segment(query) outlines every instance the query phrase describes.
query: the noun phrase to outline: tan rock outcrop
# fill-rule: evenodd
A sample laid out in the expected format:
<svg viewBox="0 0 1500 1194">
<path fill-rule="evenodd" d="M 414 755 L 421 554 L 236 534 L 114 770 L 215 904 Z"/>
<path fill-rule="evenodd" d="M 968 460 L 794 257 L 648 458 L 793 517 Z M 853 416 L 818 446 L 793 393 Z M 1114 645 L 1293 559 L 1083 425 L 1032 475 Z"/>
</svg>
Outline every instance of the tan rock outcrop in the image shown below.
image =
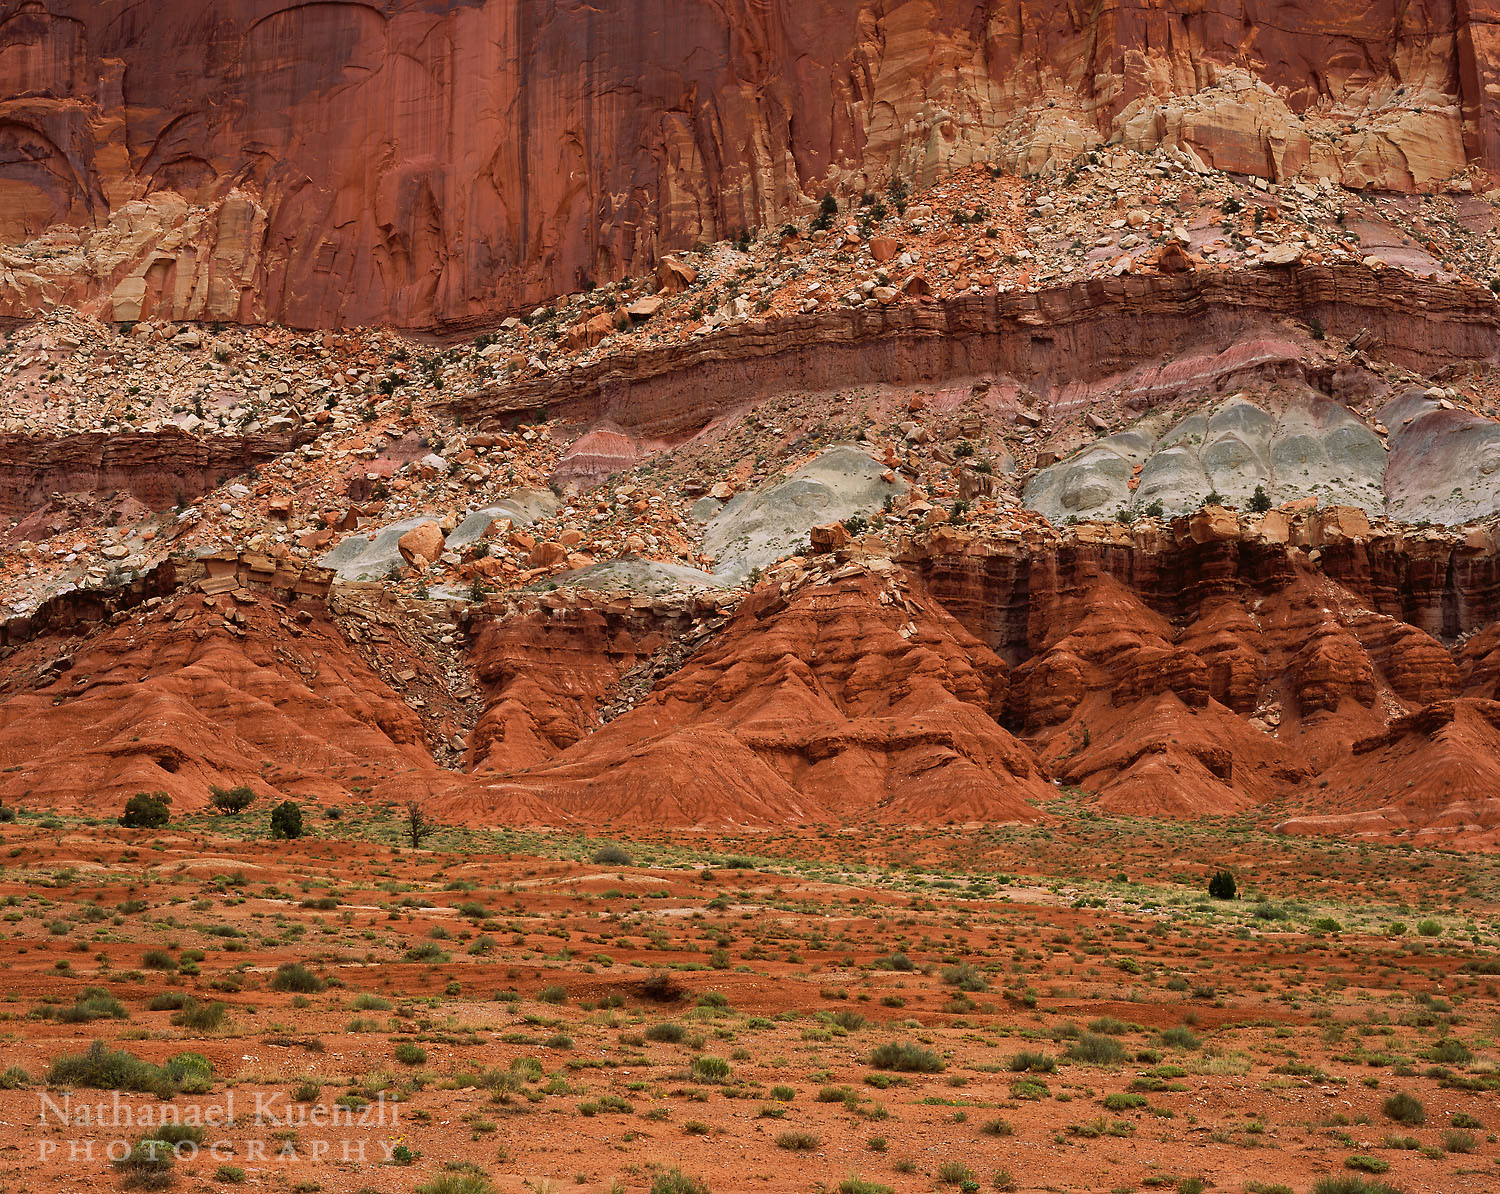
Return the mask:
<svg viewBox="0 0 1500 1194">
<path fill-rule="evenodd" d="M 992 0 L 838 0 L 808 7 L 789 0 L 571 5 L 552 0 L 390 0 L 382 5 L 222 0 L 209 21 L 187 0 L 164 0 L 146 19 L 124 20 L 94 0 L 8 0 L 0 9 L 0 118 L 18 151 L 0 165 L 0 243 L 19 246 L 0 271 L 0 314 L 20 316 L 59 302 L 87 305 L 110 319 L 278 320 L 296 324 L 452 325 L 655 266 L 667 252 L 806 214 L 826 190 L 855 195 L 897 174 L 924 185 L 951 169 L 997 158 L 1024 170 L 1063 170 L 1078 153 L 1114 139 L 1139 149 L 1167 148 L 1191 163 L 1281 180 L 1302 171 L 1352 186 L 1404 190 L 1434 188 L 1468 165 L 1500 166 L 1500 56 L 1493 3 L 1331 4 L 1298 8 L 1263 0 L 1151 4 L 1135 0 L 1098 10 Z M 691 283 L 678 267 L 658 275 L 667 292 Z"/>
<path fill-rule="evenodd" d="M 444 550 L 444 533 L 436 522 L 427 521 L 400 536 L 397 545 L 400 554 L 410 565 L 419 569 L 424 568 L 437 560 Z"/>
</svg>

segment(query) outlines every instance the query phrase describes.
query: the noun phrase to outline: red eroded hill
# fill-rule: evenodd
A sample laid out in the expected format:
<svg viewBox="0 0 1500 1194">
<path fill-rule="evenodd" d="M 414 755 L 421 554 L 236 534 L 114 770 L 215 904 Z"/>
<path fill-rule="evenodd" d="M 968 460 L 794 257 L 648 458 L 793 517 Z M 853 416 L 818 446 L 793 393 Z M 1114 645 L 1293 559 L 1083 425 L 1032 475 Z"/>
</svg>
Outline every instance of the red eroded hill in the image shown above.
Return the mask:
<svg viewBox="0 0 1500 1194">
<path fill-rule="evenodd" d="M 340 805 L 367 793 L 377 800 L 423 797 L 469 781 L 435 765 L 419 715 L 353 647 L 319 601 L 283 603 L 266 594 L 210 597 L 187 591 L 126 616 L 81 642 L 50 636 L 36 639 L 8 657 L 6 690 L 0 696 L 0 799 L 10 803 L 113 816 L 135 791 L 165 791 L 179 812 L 208 808 L 210 786 L 248 785 L 263 799 L 303 798 Z"/>
<path fill-rule="evenodd" d="M 1308 811 L 1281 823 L 1279 830 L 1290 833 L 1350 835 L 1439 834 L 1459 848 L 1493 848 L 1500 844 L 1500 702 L 1473 698 L 1440 701 L 1394 720 L 1384 731 L 1354 743 L 1350 756 L 1326 772 L 1315 797 L 1301 801 Z"/>
<path fill-rule="evenodd" d="M 566 815 L 593 824 L 777 824 L 813 821 L 912 823 L 1035 821 L 1043 815 L 1029 803 L 1054 794 L 1034 756 L 995 721 L 1004 701 L 1006 668 L 934 602 L 912 593 L 903 574 L 854 566 L 844 576 L 784 593 L 773 584 L 755 592 L 720 633 L 634 707 L 538 766 L 528 766 L 538 743 L 535 731 L 518 734 L 513 750 L 491 749 L 479 774 L 503 769 L 502 808 L 514 787 L 542 798 Z M 597 707 L 586 685 L 578 685 L 574 705 Z M 599 637 L 586 622 L 576 632 L 580 643 Z"/>
</svg>

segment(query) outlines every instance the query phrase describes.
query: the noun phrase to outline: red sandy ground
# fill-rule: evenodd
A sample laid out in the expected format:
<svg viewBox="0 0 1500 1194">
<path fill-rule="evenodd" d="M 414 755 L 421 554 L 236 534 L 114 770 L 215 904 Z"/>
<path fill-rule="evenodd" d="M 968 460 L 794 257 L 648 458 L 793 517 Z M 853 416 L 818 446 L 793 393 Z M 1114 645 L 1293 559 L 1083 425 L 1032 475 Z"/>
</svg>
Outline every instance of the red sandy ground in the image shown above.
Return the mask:
<svg viewBox="0 0 1500 1194">
<path fill-rule="evenodd" d="M 48 1066 L 99 1038 L 155 1062 L 188 1048 L 214 1063 L 214 1093 L 173 1099 L 178 1109 L 236 1106 L 236 1123 L 207 1133 L 221 1151 L 177 1163 L 178 1189 L 228 1190 L 220 1165 L 242 1167 L 246 1190 L 410 1191 L 458 1161 L 479 1166 L 498 1189 L 646 1190 L 663 1167 L 701 1175 L 713 1191 L 833 1189 L 853 1173 L 901 1192 L 941 1188 L 945 1162 L 969 1167 L 983 1190 L 1005 1169 L 1020 1190 L 1136 1190 L 1201 1175 L 1220 1191 L 1284 1182 L 1299 1194 L 1358 1154 L 1390 1163 L 1386 1178 L 1412 1191 L 1491 1191 L 1498 1186 L 1494 1042 L 1497 870 L 1492 859 L 1270 838 L 1223 820 L 1188 826 L 1082 817 L 1051 827 L 976 832 L 660 837 L 626 844 L 638 866 L 588 862 L 598 844 L 564 836 L 440 832 L 423 850 L 397 849 L 395 819 L 316 821 L 317 838 L 273 844 L 257 811 L 237 820 L 205 818 L 152 835 L 102 823 L 24 820 L 2 828 L 6 1039 L 0 1067 L 20 1066 L 30 1081 L 0 1093 L 0 1192 L 119 1189 L 102 1149 L 138 1133 L 37 1124 Z M 347 1090 L 400 1095 L 395 1125 L 319 1127 L 313 1118 Z M 230 1005 L 223 1029 L 193 1033 L 146 1004 L 164 989 Z M 97 985 L 123 1000 L 130 1018 L 69 1025 L 41 1015 Z M 869 1064 L 872 1049 L 893 1040 L 917 1042 L 944 1058 L 940 1074 L 885 1074 Z M 1010 1060 L 1025 1049 L 1058 1059 L 1041 1099 L 1019 1098 Z M 1067 1057 L 1074 1033 L 1091 1025 L 1119 1040 L 1122 1058 L 1103 1065 Z M 269 989 L 274 967 L 303 960 L 330 985 L 303 997 Z M 1202 897 L 1204 874 L 1221 863 L 1237 870 L 1249 898 L 1228 905 Z M 534 1057 L 545 1076 L 491 1094 L 480 1075 Z M 202 950 L 197 973 L 169 973 L 146 965 L 146 950 Z M 1422 1100 L 1424 1125 L 1391 1123 L 1381 1102 L 1399 1090 Z M 305 1118 L 293 1131 L 253 1122 L 256 1095 Z M 1455 1114 L 1473 1116 L 1472 1152 L 1443 1151 Z M 704 1082 L 689 1067 L 702 1054 L 729 1062 L 727 1082 Z M 944 968 L 969 963 L 986 989 L 961 994 Z M 1434 1046 L 1459 1038 L 1472 1058 L 1435 1067 Z M 1104 1097 L 1145 1087 L 1146 1106 L 1108 1110 Z M 293 1106 L 287 1093 L 305 1077 L 321 1086 L 316 1101 Z M 681 993 L 652 999 L 645 980 L 665 971 Z M 646 1039 L 665 1020 L 685 1027 L 680 1043 Z M 398 1141 L 421 1154 L 409 1167 L 384 1160 Z M 94 1159 L 69 1160 L 67 1141 L 93 1139 Z M 121 1095 L 127 1106 L 160 1112 L 154 1095 Z M 811 1134 L 806 1152 L 777 1145 L 784 1133 Z M 426 1051 L 414 1065 L 394 1059 L 403 1042 Z M 361 993 L 389 999 L 391 1008 L 357 1009 Z M 1436 938 L 1414 932 L 1426 914 L 1442 926 Z M 916 968 L 896 971 L 884 959 L 899 949 Z M 108 1101 L 107 1092 L 75 1091 L 75 1102 Z M 440 953 L 413 961 L 406 951 L 426 943 Z"/>
</svg>

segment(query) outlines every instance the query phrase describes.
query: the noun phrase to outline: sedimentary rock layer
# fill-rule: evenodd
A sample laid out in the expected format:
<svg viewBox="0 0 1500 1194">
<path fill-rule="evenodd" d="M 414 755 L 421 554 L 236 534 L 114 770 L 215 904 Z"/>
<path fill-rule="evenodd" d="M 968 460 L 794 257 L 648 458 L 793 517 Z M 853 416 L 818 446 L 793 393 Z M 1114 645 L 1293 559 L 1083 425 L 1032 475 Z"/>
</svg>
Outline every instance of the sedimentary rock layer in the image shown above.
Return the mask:
<svg viewBox="0 0 1500 1194">
<path fill-rule="evenodd" d="M 156 432 L 88 433 L 57 437 L 0 434 L 0 514 L 20 517 L 46 504 L 53 493 L 105 494 L 113 491 L 126 492 L 150 509 L 166 509 L 177 503 L 188 503 L 230 478 L 285 453 L 299 442 L 295 435 L 275 434 L 197 437 L 176 429 Z"/>
<path fill-rule="evenodd" d="M 702 340 L 619 355 L 580 368 L 477 391 L 457 400 L 453 409 L 467 421 L 499 424 L 539 412 L 584 424 L 604 418 L 635 435 L 670 440 L 692 433 L 724 411 L 788 389 L 790 377 L 801 390 L 835 389 L 863 383 L 901 383 L 1002 374 L 1029 382 L 1043 398 L 1061 398 L 1070 383 L 1092 381 L 1202 345 L 1254 338 L 1275 320 L 1316 321 L 1330 337 L 1366 334 L 1383 358 L 1427 374 L 1461 361 L 1488 360 L 1500 350 L 1500 309 L 1491 296 L 1470 287 L 1423 281 L 1398 271 L 1310 266 L 1101 280 L 1039 292 L 965 296 L 941 303 L 830 311 L 734 325 Z M 1290 349 L 1285 360 L 1239 363 L 1240 372 L 1262 368 L 1300 373 L 1303 368 Z M 1201 393 L 1217 379 L 1184 374 L 1181 392 Z M 1144 405 L 1173 396 L 1164 382 L 1139 397 Z"/>
</svg>

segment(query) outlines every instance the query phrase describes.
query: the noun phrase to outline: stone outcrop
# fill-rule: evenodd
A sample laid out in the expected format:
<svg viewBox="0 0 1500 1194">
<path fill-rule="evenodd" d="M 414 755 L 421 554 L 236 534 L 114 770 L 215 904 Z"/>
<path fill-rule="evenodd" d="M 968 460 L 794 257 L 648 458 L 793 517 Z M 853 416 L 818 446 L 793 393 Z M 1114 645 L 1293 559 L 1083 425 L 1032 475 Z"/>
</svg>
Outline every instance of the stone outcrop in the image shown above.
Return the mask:
<svg viewBox="0 0 1500 1194">
<path fill-rule="evenodd" d="M 1500 840 L 1500 701 L 1464 698 L 1439 701 L 1392 721 L 1384 730 L 1354 743 L 1350 756 L 1327 773 L 1328 787 L 1316 804 L 1278 824 L 1283 833 L 1375 836 L 1410 835 L 1421 841 L 1439 838 L 1460 847 L 1493 849 Z"/>
<path fill-rule="evenodd" d="M 1378 336 L 1383 359 L 1429 375 L 1458 362 L 1493 359 L 1500 350 L 1500 308 L 1491 295 L 1471 287 L 1428 281 L 1396 271 L 1352 267 L 1305 266 L 1286 269 L 1109 278 L 1033 293 L 966 295 L 939 303 L 824 311 L 769 320 L 752 319 L 687 344 L 628 351 L 570 370 L 487 387 L 455 398 L 452 409 L 468 423 L 495 428 L 542 412 L 584 425 L 606 420 L 625 433 L 676 443 L 721 414 L 786 390 L 788 376 L 807 390 L 1003 375 L 1027 382 L 1059 414 L 1088 402 L 1087 384 L 1141 369 L 1133 404 L 1142 411 L 1175 395 L 1199 395 L 1216 386 L 1258 376 L 1305 376 L 1295 345 L 1267 341 L 1277 320 L 1317 321 L 1329 337 Z M 1202 354 L 1196 368 L 1160 369 L 1160 362 L 1192 349 Z"/>
<path fill-rule="evenodd" d="M 196 436 L 171 427 L 155 432 L 89 433 L 55 437 L 0 434 L 0 514 L 20 517 L 46 505 L 53 494 L 126 492 L 149 509 L 162 510 L 179 503 L 190 503 L 222 482 L 289 451 L 303 438 L 295 434 L 260 433 L 238 436 Z"/>
<path fill-rule="evenodd" d="M 408 564 L 420 570 L 438 559 L 444 549 L 444 532 L 438 524 L 429 520 L 420 523 L 400 536 L 397 542 L 398 552 Z"/>
<path fill-rule="evenodd" d="M 322 600 L 294 598 L 284 603 L 237 588 L 218 597 L 184 589 L 164 600 L 144 603 L 58 657 L 51 639 L 34 639 L 9 657 L 6 690 L 0 693 L 0 757 L 6 762 L 0 797 L 8 802 L 99 811 L 117 808 L 135 791 L 165 791 L 181 813 L 206 808 L 210 785 L 249 785 L 261 798 L 345 801 L 357 775 L 393 799 L 454 783 L 433 764 L 418 716 L 346 642 Z"/>
<path fill-rule="evenodd" d="M 326 601 L 335 573 L 305 562 L 258 552 L 232 550 L 194 556 L 170 555 L 140 575 L 117 584 L 69 589 L 50 597 L 30 613 L 0 621 L 0 650 L 48 635 L 85 635 L 147 603 L 155 604 L 184 586 L 212 595 L 238 590 L 267 591 L 278 599 Z"/>
<path fill-rule="evenodd" d="M 808 536 L 817 522 L 873 514 L 909 488 L 903 479 L 884 480 L 889 468 L 855 446 L 841 445 L 827 449 L 784 480 L 756 492 L 736 494 L 709 520 L 704 530 L 704 551 L 715 558 L 715 574 L 722 583 L 734 584 L 790 553 Z"/>
<path fill-rule="evenodd" d="M 1375 516 L 1385 515 L 1407 522 L 1465 523 L 1500 513 L 1500 423 L 1455 405 L 1440 388 L 1411 389 L 1380 407 L 1378 427 L 1388 432 L 1388 449 L 1375 430 L 1340 403 L 1304 386 L 1277 416 L 1239 394 L 1167 427 L 1160 417 L 1148 417 L 1128 429 L 1103 437 L 1069 458 L 1039 471 L 1026 485 L 1025 502 L 1057 523 L 1069 518 L 1107 518 L 1123 511 L 1138 516 L 1158 503 L 1170 515 L 1197 508 L 1213 491 L 1245 508 L 1259 486 L 1276 505 L 1308 499 L 1357 506 Z"/>
<path fill-rule="evenodd" d="M 835 0 L 825 3 L 684 0 L 574 5 L 545 0 L 337 3 L 225 0 L 209 8 L 174 0 L 124 15 L 92 0 L 2 0 L 0 17 L 0 241 L 18 246 L 0 268 L 0 312 L 16 316 L 56 302 L 88 304 L 107 317 L 286 321 L 295 324 L 455 325 L 630 272 L 647 273 L 665 252 L 804 213 L 827 188 L 856 194 L 898 174 L 921 183 L 977 160 L 1050 171 L 1112 138 L 1146 150 L 1163 145 L 1208 165 L 1279 180 L 1300 173 L 1349 185 L 1408 190 L 1437 187 L 1469 165 L 1500 165 L 1496 25 L 1492 4 L 1434 0 L 1300 7 L 1260 0 L 1070 8 L 1033 0 Z"/>
<path fill-rule="evenodd" d="M 1455 406 L 1439 392 L 1408 391 L 1383 407 L 1380 417 L 1391 430 L 1391 459 L 1387 474 L 1390 515 L 1409 521 L 1459 522 L 1500 512 L 1500 423 Z"/>
<path fill-rule="evenodd" d="M 1428 811 L 1417 827 L 1439 836 L 1456 832 L 1439 798 L 1447 779 L 1417 792 L 1396 793 L 1388 772 L 1359 765 L 1355 743 L 1383 732 L 1392 709 L 1399 717 L 1463 697 L 1493 698 L 1497 670 L 1492 623 L 1500 609 L 1500 551 L 1491 528 L 1462 536 L 1368 525 L 1359 511 L 1298 512 L 1283 527 L 1210 509 L 1164 526 L 1084 525 L 1050 539 L 995 541 L 944 529 L 910 545 L 902 557 L 935 599 L 1013 666 L 1003 722 L 1038 751 L 1055 777 L 1098 793 L 1103 806 L 1122 812 L 1182 815 L 1240 810 L 1270 800 L 1298 800 L 1310 807 L 1368 807 L 1388 799 Z M 1463 829 L 1466 841 L 1494 837 L 1498 822 L 1489 815 Z M 1309 787 L 1312 777 L 1330 778 L 1330 787 Z M 1226 515 L 1233 534 L 1217 533 Z"/>
</svg>

